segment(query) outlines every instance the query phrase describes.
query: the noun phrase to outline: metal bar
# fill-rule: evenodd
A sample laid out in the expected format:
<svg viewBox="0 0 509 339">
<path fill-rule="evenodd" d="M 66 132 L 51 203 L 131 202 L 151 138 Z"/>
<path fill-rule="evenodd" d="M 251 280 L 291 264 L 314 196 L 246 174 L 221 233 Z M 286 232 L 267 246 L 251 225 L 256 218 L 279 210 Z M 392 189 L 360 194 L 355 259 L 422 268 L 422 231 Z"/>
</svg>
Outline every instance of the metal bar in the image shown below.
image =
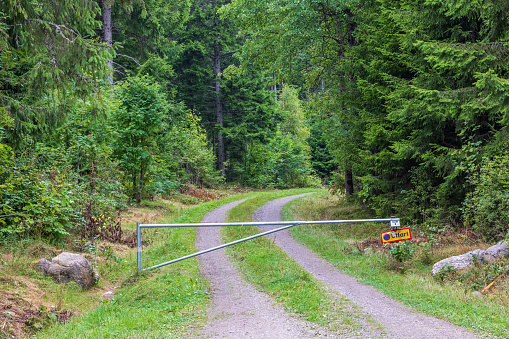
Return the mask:
<svg viewBox="0 0 509 339">
<path fill-rule="evenodd" d="M 189 255 L 176 259 L 160 264 L 143 269 L 142 271 L 144 271 L 152 269 L 157 268 L 177 262 L 183 260 L 187 259 L 203 254 L 210 252 L 229 246 L 233 245 L 259 237 L 280 231 L 286 229 L 287 229 L 300 224 L 292 224 L 283 227 L 268 231 L 251 236 L 238 240 L 225 244 L 220 245 L 209 249 L 197 252 L 193 254 Z"/>
<path fill-rule="evenodd" d="M 138 270 L 144 271 L 160 267 L 203 254 L 229 246 L 289 228 L 298 225 L 328 224 L 351 223 L 378 222 L 390 222 L 395 225 L 399 225 L 401 219 L 393 217 L 392 218 L 378 219 L 336 220 L 314 221 L 288 221 L 266 222 L 255 222 L 233 223 L 201 223 L 179 224 L 145 224 L 137 223 L 137 260 Z M 225 244 L 176 259 L 157 265 L 142 269 L 141 268 L 141 228 L 194 227 L 210 227 L 233 226 L 272 226 L 274 225 L 285 225 L 285 226 L 248 237 Z"/>
<path fill-rule="evenodd" d="M 379 222 L 399 221 L 399 218 L 387 218 L 383 219 L 367 219 L 345 220 L 337 220 L 315 221 L 294 221 L 262 222 L 229 223 L 201 223 L 179 224 L 140 224 L 140 228 L 154 228 L 177 227 L 207 227 L 230 226 L 258 226 L 281 225 L 293 225 L 297 223 L 304 225 L 316 224 L 347 223 Z"/>
<path fill-rule="evenodd" d="M 141 270 L 141 230 L 140 223 L 137 223 L 137 264 L 138 270 Z"/>
</svg>

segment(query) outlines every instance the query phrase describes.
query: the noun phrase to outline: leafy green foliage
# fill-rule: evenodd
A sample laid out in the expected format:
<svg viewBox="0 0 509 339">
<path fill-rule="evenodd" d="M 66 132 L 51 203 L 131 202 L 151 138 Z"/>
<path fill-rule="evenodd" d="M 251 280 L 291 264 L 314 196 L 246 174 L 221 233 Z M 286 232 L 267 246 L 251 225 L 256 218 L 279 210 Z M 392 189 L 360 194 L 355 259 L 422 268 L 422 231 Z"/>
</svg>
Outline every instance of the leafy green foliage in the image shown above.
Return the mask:
<svg viewBox="0 0 509 339">
<path fill-rule="evenodd" d="M 509 156 L 507 153 L 502 155 L 494 157 L 493 159 L 485 158 L 482 162 L 477 170 L 472 172 L 469 178 L 469 183 L 475 187 L 473 192 L 469 193 L 464 204 L 464 211 L 466 218 L 466 223 L 491 238 L 504 238 L 509 231 Z"/>
<path fill-rule="evenodd" d="M 158 84 L 151 83 L 148 77 L 132 77 L 119 86 L 115 96 L 121 102 L 113 117 L 118 136 L 113 147 L 114 157 L 119 160 L 121 168 L 131 181 L 130 194 L 132 198 L 139 202 L 142 196 L 146 182 L 151 173 L 157 148 L 157 134 L 165 132 L 164 120 L 169 108 Z"/>
<path fill-rule="evenodd" d="M 310 148 L 307 141 L 310 135 L 307 119 L 297 96 L 297 90 L 289 86 L 283 89 L 278 102 L 279 113 L 281 117 L 275 136 L 249 143 L 246 147 L 247 151 L 244 160 L 244 165 L 240 172 L 245 183 L 255 187 L 270 187 L 283 188 L 302 187 L 318 185 L 320 181 L 313 174 L 310 158 Z"/>
<path fill-rule="evenodd" d="M 205 131 L 200 125 L 200 119 L 196 115 L 189 111 L 185 111 L 183 105 L 178 105 L 174 107 L 174 117 L 172 125 L 165 135 L 160 138 L 159 145 L 160 154 L 157 156 L 161 160 L 160 165 L 165 164 L 165 171 L 169 177 L 176 175 L 174 184 L 179 188 L 182 183 L 187 182 L 200 186 L 202 185 L 211 186 L 217 183 L 219 179 L 217 171 L 215 171 L 215 158 L 209 142 L 207 140 Z"/>
<path fill-rule="evenodd" d="M 123 46 L 115 59 L 118 67 L 118 74 L 123 78 L 130 75 L 150 75 L 162 84 L 168 85 L 174 75 L 173 66 L 183 47 L 177 44 L 174 37 L 182 27 L 189 17 L 191 1 L 187 0 L 174 0 L 170 1 L 156 0 L 145 0 L 141 1 L 132 1 L 130 6 L 124 6 L 122 0 L 119 5 L 113 6 L 113 20 L 115 27 L 113 38 Z M 164 87 L 163 90 L 170 92 L 170 88 Z"/>
<path fill-rule="evenodd" d="M 402 262 L 408 260 L 412 258 L 414 254 L 414 246 L 412 243 L 405 241 L 401 242 L 399 242 L 390 246 L 389 252 L 392 256 L 395 259 L 399 262 Z"/>
<path fill-rule="evenodd" d="M 0 6 L 1 19 L 0 38 L 2 51 L 0 59 L 1 63 L 0 82 L 3 90 L 0 96 L 0 105 L 14 121 L 12 128 L 6 129 L 4 137 L 8 138 L 11 146 L 18 148 L 31 139 L 43 140 L 52 134 L 65 119 L 70 108 L 80 97 L 95 102 L 98 83 L 108 72 L 106 61 L 113 56 L 114 52 L 92 38 L 99 23 L 96 19 L 99 13 L 99 7 L 96 2 L 83 0 L 68 2 L 45 0 L 38 3 L 23 1 L 3 1 Z"/>
<path fill-rule="evenodd" d="M 319 185 L 319 179 L 313 176 L 311 165 L 307 151 L 302 145 L 295 142 L 291 137 L 279 135 L 271 139 L 268 144 L 254 143 L 248 146 L 248 153 L 246 161 L 245 173 L 246 183 L 251 186 L 256 187 L 284 188 L 301 187 L 306 187 Z"/>
<path fill-rule="evenodd" d="M 327 144 L 326 137 L 324 134 L 324 123 L 319 117 L 313 116 L 310 120 L 311 127 L 310 128 L 310 137 L 308 140 L 309 146 L 311 150 L 311 160 L 312 168 L 316 173 L 324 182 L 328 182 L 331 178 L 332 174 L 337 167 L 329 151 Z M 344 177 L 342 181 L 344 184 Z"/>
<path fill-rule="evenodd" d="M 81 214 L 80 206 L 84 198 L 84 186 L 78 184 L 74 172 L 70 170 L 69 164 L 54 162 L 51 167 L 41 168 L 40 162 L 41 154 L 25 154 L 24 157 L 13 159 L 12 166 L 8 171 L 8 175 L 2 183 L 2 191 L 0 195 L 0 199 L 3 209 L 0 221 L 1 226 L 0 236 L 9 237 L 32 236 L 36 235 L 55 240 L 61 240 L 80 222 Z"/>
</svg>

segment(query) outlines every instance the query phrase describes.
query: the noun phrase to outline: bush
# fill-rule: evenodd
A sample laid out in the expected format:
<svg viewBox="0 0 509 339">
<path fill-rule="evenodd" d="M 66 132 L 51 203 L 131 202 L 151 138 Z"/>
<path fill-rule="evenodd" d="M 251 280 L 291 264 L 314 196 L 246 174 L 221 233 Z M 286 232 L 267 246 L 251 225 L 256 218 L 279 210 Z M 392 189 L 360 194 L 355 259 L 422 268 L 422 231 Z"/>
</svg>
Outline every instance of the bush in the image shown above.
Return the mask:
<svg viewBox="0 0 509 339">
<path fill-rule="evenodd" d="M 91 161 L 92 165 L 82 162 L 80 166 L 75 165 L 73 146 L 57 148 L 37 144 L 33 149 L 15 155 L 11 151 L 8 158 L 10 166 L 0 171 L 0 238 L 42 237 L 51 241 L 60 241 L 71 233 L 89 234 L 96 235 L 101 227 L 116 224 L 118 210 L 125 206 L 126 198 L 120 183 L 116 181 L 118 174 L 105 153 Z M 89 229 L 91 224 L 95 225 L 93 230 Z"/>
<path fill-rule="evenodd" d="M 475 230 L 480 232 L 489 238 L 498 239 L 505 237 L 509 229 L 509 154 L 504 154 L 491 159 L 485 158 L 477 170 L 472 173 L 469 178 L 469 183 L 475 186 L 474 190 L 467 197 L 465 201 L 463 210 L 466 224 Z"/>
<path fill-rule="evenodd" d="M 67 235 L 75 223 L 79 222 L 82 216 L 80 208 L 84 195 L 83 185 L 79 184 L 75 174 L 66 166 L 55 165 L 45 169 L 40 169 L 37 162 L 37 155 L 33 155 L 22 157 L 13 158 L 13 165 L 10 170 L 9 176 L 4 178 L 0 195 L 0 202 L 4 210 L 0 222 L 3 226 L 0 231 L 0 235 L 4 237 L 11 236 L 29 236 L 38 235 L 55 240 L 61 239 Z"/>
<path fill-rule="evenodd" d="M 321 182 L 319 178 L 313 175 L 309 154 L 305 147 L 297 142 L 289 135 L 283 136 L 279 135 L 270 140 L 268 144 L 254 143 L 250 145 L 244 171 L 245 184 L 255 187 L 268 188 L 291 188 L 300 187 L 319 186 Z"/>
<path fill-rule="evenodd" d="M 403 242 L 399 242 L 390 246 L 389 252 L 393 258 L 397 260 L 398 262 L 402 262 L 408 260 L 409 260 L 413 257 L 414 253 L 414 246 L 413 244 L 406 241 Z"/>
</svg>

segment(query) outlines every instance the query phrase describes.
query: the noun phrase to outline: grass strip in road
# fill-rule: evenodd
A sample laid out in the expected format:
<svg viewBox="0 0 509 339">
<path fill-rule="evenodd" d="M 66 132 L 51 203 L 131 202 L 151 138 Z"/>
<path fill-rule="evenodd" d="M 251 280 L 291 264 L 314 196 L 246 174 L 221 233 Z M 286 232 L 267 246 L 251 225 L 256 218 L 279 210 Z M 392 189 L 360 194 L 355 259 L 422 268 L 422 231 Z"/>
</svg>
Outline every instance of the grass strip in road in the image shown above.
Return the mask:
<svg viewBox="0 0 509 339">
<path fill-rule="evenodd" d="M 307 320 L 318 324 L 333 331 L 355 333 L 360 329 L 360 311 L 354 304 L 337 295 L 333 295 L 309 273 L 266 237 L 260 237 L 228 248 L 228 252 L 239 270 L 246 276 L 248 281 L 269 294 L 284 305 L 286 309 L 302 316 Z M 228 222 L 247 222 L 252 221 L 252 214 L 260 207 L 270 201 L 287 196 L 317 191 L 306 189 L 295 189 L 291 190 L 262 193 L 232 209 L 228 218 Z M 224 241 L 231 241 L 259 233 L 258 227 L 224 227 L 223 232 Z M 370 320 L 363 315 L 362 323 Z"/>
<path fill-rule="evenodd" d="M 359 253 L 352 244 L 352 238 L 348 239 L 347 235 L 352 225 L 342 224 L 338 225 L 319 225 L 307 227 L 295 227 L 290 230 L 295 239 L 309 248 L 330 262 L 341 271 L 357 278 L 362 282 L 377 288 L 393 298 L 426 314 L 446 319 L 458 325 L 485 333 L 505 338 L 509 338 L 509 309 L 498 300 L 489 296 L 479 297 L 466 290 L 460 285 L 452 283 L 441 284 L 434 280 L 431 274 L 431 265 L 424 265 L 419 269 L 415 268 L 401 274 L 389 269 L 388 256 L 382 253 Z M 325 209 L 334 208 L 339 210 L 343 209 L 344 215 L 339 215 L 338 219 L 349 219 L 349 215 L 355 208 L 344 202 L 333 202 L 325 192 L 303 198 L 286 205 L 283 211 L 283 220 L 316 220 Z M 375 225 L 364 227 L 357 224 L 356 234 L 354 239 L 358 240 L 371 233 L 371 238 L 378 238 L 379 231 Z"/>
<path fill-rule="evenodd" d="M 135 251 L 119 269 L 125 270 L 124 274 L 128 277 L 115 292 L 115 298 L 111 301 L 105 301 L 96 308 L 80 316 L 73 317 L 66 323 L 48 328 L 38 334 L 38 338 L 165 338 L 180 337 L 184 327 L 195 321 L 207 307 L 208 300 L 208 283 L 200 276 L 197 261 L 192 259 L 142 273 L 137 272 Z M 144 266 L 156 264 L 195 252 L 195 229 L 185 228 L 146 230 L 141 237 L 151 242 L 143 252 Z M 257 193 L 248 193 L 216 201 L 208 202 L 185 211 L 179 218 L 172 220 L 161 220 L 158 222 L 177 223 L 191 223 L 200 222 L 206 213 L 224 204 L 255 195 Z"/>
</svg>

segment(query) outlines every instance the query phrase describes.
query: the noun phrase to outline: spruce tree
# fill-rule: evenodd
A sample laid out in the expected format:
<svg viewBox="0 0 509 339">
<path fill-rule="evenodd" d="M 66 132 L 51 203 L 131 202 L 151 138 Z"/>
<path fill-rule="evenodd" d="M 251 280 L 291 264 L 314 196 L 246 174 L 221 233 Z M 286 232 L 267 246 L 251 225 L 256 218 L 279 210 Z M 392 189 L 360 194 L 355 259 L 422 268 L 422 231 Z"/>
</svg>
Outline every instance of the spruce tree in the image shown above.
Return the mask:
<svg viewBox="0 0 509 339">
<path fill-rule="evenodd" d="M 209 137 L 213 142 L 219 170 L 223 176 L 228 175 L 230 179 L 237 175 L 236 164 L 241 164 L 245 155 L 245 144 L 250 140 L 261 139 L 275 127 L 273 120 L 275 99 L 269 94 L 269 80 L 258 70 L 254 68 L 239 75 L 234 66 L 240 62 L 234 57 L 244 40 L 238 37 L 238 31 L 233 21 L 228 18 L 221 18 L 217 12 L 224 2 L 208 1 L 195 3 L 185 28 L 180 35 L 179 41 L 184 48 L 180 63 L 177 67 L 178 99 L 182 99 L 185 103 L 202 117 L 202 122 L 207 130 Z M 226 77 L 223 73 L 229 66 L 232 70 Z M 226 163 L 235 167 L 225 168 Z"/>
<path fill-rule="evenodd" d="M 101 10 L 95 2 L 83 0 L 68 2 L 46 0 L 36 3 L 29 1 L 7 1 L 0 3 L 0 13 L 2 13 L 2 43 L 1 60 L 2 64 L 0 104 L 12 119 L 13 126 L 5 130 L 5 137 L 8 143 L 18 148 L 25 142 L 44 139 L 52 135 L 58 125 L 65 120 L 67 113 L 77 98 L 94 100 L 94 96 L 98 93 L 98 83 L 108 75 L 107 61 L 114 55 L 114 51 L 94 39 L 95 28 L 101 25 L 96 19 Z"/>
</svg>

